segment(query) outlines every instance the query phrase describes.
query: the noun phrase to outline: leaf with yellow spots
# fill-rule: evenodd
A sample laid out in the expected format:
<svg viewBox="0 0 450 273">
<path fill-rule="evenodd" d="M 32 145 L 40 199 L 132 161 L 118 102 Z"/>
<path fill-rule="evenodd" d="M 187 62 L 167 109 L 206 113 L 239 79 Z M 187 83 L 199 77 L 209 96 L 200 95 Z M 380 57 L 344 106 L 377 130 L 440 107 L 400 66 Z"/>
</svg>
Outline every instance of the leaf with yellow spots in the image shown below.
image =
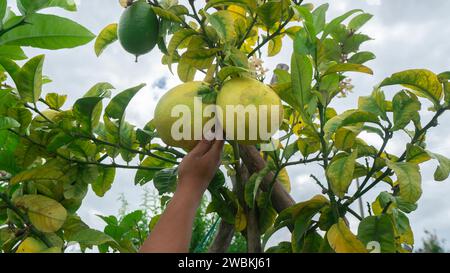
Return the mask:
<svg viewBox="0 0 450 273">
<path fill-rule="evenodd" d="M 363 244 L 350 230 L 347 226 L 342 218 L 338 222 L 338 223 L 333 225 L 330 229 L 327 234 L 327 238 L 329 243 L 333 250 L 337 253 L 367 253 L 367 250 Z"/>
</svg>

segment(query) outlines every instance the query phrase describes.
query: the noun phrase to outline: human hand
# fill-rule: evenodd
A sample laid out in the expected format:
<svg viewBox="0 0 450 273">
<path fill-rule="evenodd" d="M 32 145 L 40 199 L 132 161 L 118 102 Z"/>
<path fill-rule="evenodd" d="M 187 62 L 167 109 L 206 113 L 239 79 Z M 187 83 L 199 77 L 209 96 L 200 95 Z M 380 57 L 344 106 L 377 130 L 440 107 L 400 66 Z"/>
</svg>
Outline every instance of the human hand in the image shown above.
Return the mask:
<svg viewBox="0 0 450 273">
<path fill-rule="evenodd" d="M 195 146 L 193 150 L 186 155 L 179 166 L 178 171 L 178 177 L 179 179 L 177 188 L 177 192 L 180 191 L 188 192 L 197 196 L 201 196 L 205 191 L 213 178 L 220 164 L 221 156 L 224 144 L 224 140 L 214 140 L 210 141 L 206 140 L 202 140 Z"/>
</svg>

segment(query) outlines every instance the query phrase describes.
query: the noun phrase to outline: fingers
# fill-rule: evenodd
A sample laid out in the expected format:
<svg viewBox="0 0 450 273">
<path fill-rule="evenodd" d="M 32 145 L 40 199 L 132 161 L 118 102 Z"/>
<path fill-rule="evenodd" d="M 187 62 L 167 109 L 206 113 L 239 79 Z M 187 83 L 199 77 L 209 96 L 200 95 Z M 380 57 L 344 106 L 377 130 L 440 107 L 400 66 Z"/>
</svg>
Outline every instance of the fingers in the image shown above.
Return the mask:
<svg viewBox="0 0 450 273">
<path fill-rule="evenodd" d="M 215 140 L 210 149 L 204 156 L 205 157 L 206 157 L 210 160 L 218 161 L 220 159 L 224 144 L 224 140 Z"/>
<path fill-rule="evenodd" d="M 209 151 L 211 147 L 213 142 L 203 139 L 198 143 L 190 153 L 193 155 L 198 156 L 202 156 Z"/>
</svg>

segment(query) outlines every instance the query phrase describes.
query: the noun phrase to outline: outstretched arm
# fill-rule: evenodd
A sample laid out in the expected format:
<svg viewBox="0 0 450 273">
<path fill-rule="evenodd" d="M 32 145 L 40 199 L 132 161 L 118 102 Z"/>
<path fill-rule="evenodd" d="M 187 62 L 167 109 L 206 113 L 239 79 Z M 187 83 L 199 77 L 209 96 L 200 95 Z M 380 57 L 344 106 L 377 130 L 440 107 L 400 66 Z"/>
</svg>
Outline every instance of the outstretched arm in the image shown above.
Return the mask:
<svg viewBox="0 0 450 273">
<path fill-rule="evenodd" d="M 140 252 L 147 253 L 172 253 L 188 252 L 192 234 L 192 227 L 195 215 L 203 194 L 214 176 L 220 164 L 221 154 L 224 142 L 218 140 L 212 141 L 202 140 L 183 160 L 180 165 L 178 171 L 178 184 L 174 195 L 155 227 L 151 232 L 149 237 L 141 247 Z"/>
</svg>

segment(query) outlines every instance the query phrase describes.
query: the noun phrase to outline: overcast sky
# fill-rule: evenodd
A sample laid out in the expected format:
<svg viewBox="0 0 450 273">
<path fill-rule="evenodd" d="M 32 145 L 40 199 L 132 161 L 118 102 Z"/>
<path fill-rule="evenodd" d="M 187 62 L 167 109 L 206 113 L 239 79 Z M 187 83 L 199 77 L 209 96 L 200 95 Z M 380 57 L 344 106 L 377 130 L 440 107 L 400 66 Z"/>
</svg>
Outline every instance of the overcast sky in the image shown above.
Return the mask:
<svg viewBox="0 0 450 273">
<path fill-rule="evenodd" d="M 386 77 L 395 72 L 411 68 L 426 68 L 438 73 L 450 70 L 450 27 L 448 13 L 450 9 L 450 0 L 421 1 L 417 0 L 340 0 L 338 1 L 310 1 L 316 5 L 327 2 L 331 5 L 328 19 L 354 8 L 360 8 L 374 15 L 374 19 L 362 30 L 374 39 L 363 48 L 377 54 L 377 59 L 367 64 L 375 71 L 375 76 L 353 75 L 354 93 L 347 98 L 339 100 L 334 106 L 340 111 L 357 107 L 357 97 L 368 95 L 374 86 Z M 76 49 L 56 51 L 44 51 L 47 56 L 43 72 L 53 79 L 53 83 L 45 85 L 45 91 L 67 93 L 69 97 L 67 105 L 70 105 L 93 85 L 98 82 L 110 82 L 117 88 L 117 92 L 141 83 L 147 83 L 147 87 L 142 90 L 133 100 L 127 111 L 127 120 L 141 127 L 152 118 L 156 101 L 165 91 L 179 83 L 176 76 L 170 74 L 167 68 L 160 64 L 161 53 L 156 50 L 140 58 L 139 63 L 134 63 L 134 57 L 124 52 L 117 43 L 107 49 L 99 59 L 95 56 L 92 43 Z M 423 173 L 423 196 L 419 204 L 419 209 L 410 215 L 412 226 L 416 236 L 416 245 L 420 247 L 425 228 L 434 231 L 443 239 L 450 240 L 450 188 L 449 181 L 439 183 L 432 180 L 436 162 L 431 162 L 424 165 L 421 169 Z M 117 199 L 122 192 L 130 203 L 129 210 L 138 209 L 144 189 L 133 185 L 134 172 L 121 170 L 117 174 L 113 187 L 104 198 L 99 198 L 90 192 L 84 202 L 79 212 L 80 216 L 91 226 L 99 229 L 103 229 L 103 224 L 95 215 L 117 214 L 120 204 Z M 58 10 L 50 11 L 75 19 L 96 34 L 109 23 L 117 22 L 122 10 L 116 0 L 79 0 L 79 10 L 76 14 Z M 308 177 L 312 173 L 320 177 L 323 172 L 316 166 L 302 166 L 289 169 L 292 182 L 293 195 L 297 201 L 304 201 L 321 191 Z M 450 129 L 447 115 L 441 119 L 441 127 L 431 130 L 428 140 L 430 150 L 446 155 L 450 155 Z M 266 59 L 265 66 L 271 70 L 279 62 L 289 63 L 291 41 L 286 38 L 284 48 L 279 57 Z M 388 152 L 397 153 L 404 149 L 405 138 L 399 137 L 388 148 Z M 381 186 L 376 188 L 375 192 L 365 197 L 364 201 L 372 202 L 378 193 L 388 187 Z M 281 232 L 274 240 L 289 240 L 289 233 Z M 367 135 L 366 141 L 374 145 L 380 145 L 376 139 Z M 43 50 L 27 50 L 29 57 L 41 52 Z M 358 228 L 356 222 L 351 221 L 352 229 Z M 399 91 L 395 89 L 385 89 L 389 97 L 389 91 Z M 429 115 L 425 113 L 425 119 L 429 119 Z"/>
</svg>

